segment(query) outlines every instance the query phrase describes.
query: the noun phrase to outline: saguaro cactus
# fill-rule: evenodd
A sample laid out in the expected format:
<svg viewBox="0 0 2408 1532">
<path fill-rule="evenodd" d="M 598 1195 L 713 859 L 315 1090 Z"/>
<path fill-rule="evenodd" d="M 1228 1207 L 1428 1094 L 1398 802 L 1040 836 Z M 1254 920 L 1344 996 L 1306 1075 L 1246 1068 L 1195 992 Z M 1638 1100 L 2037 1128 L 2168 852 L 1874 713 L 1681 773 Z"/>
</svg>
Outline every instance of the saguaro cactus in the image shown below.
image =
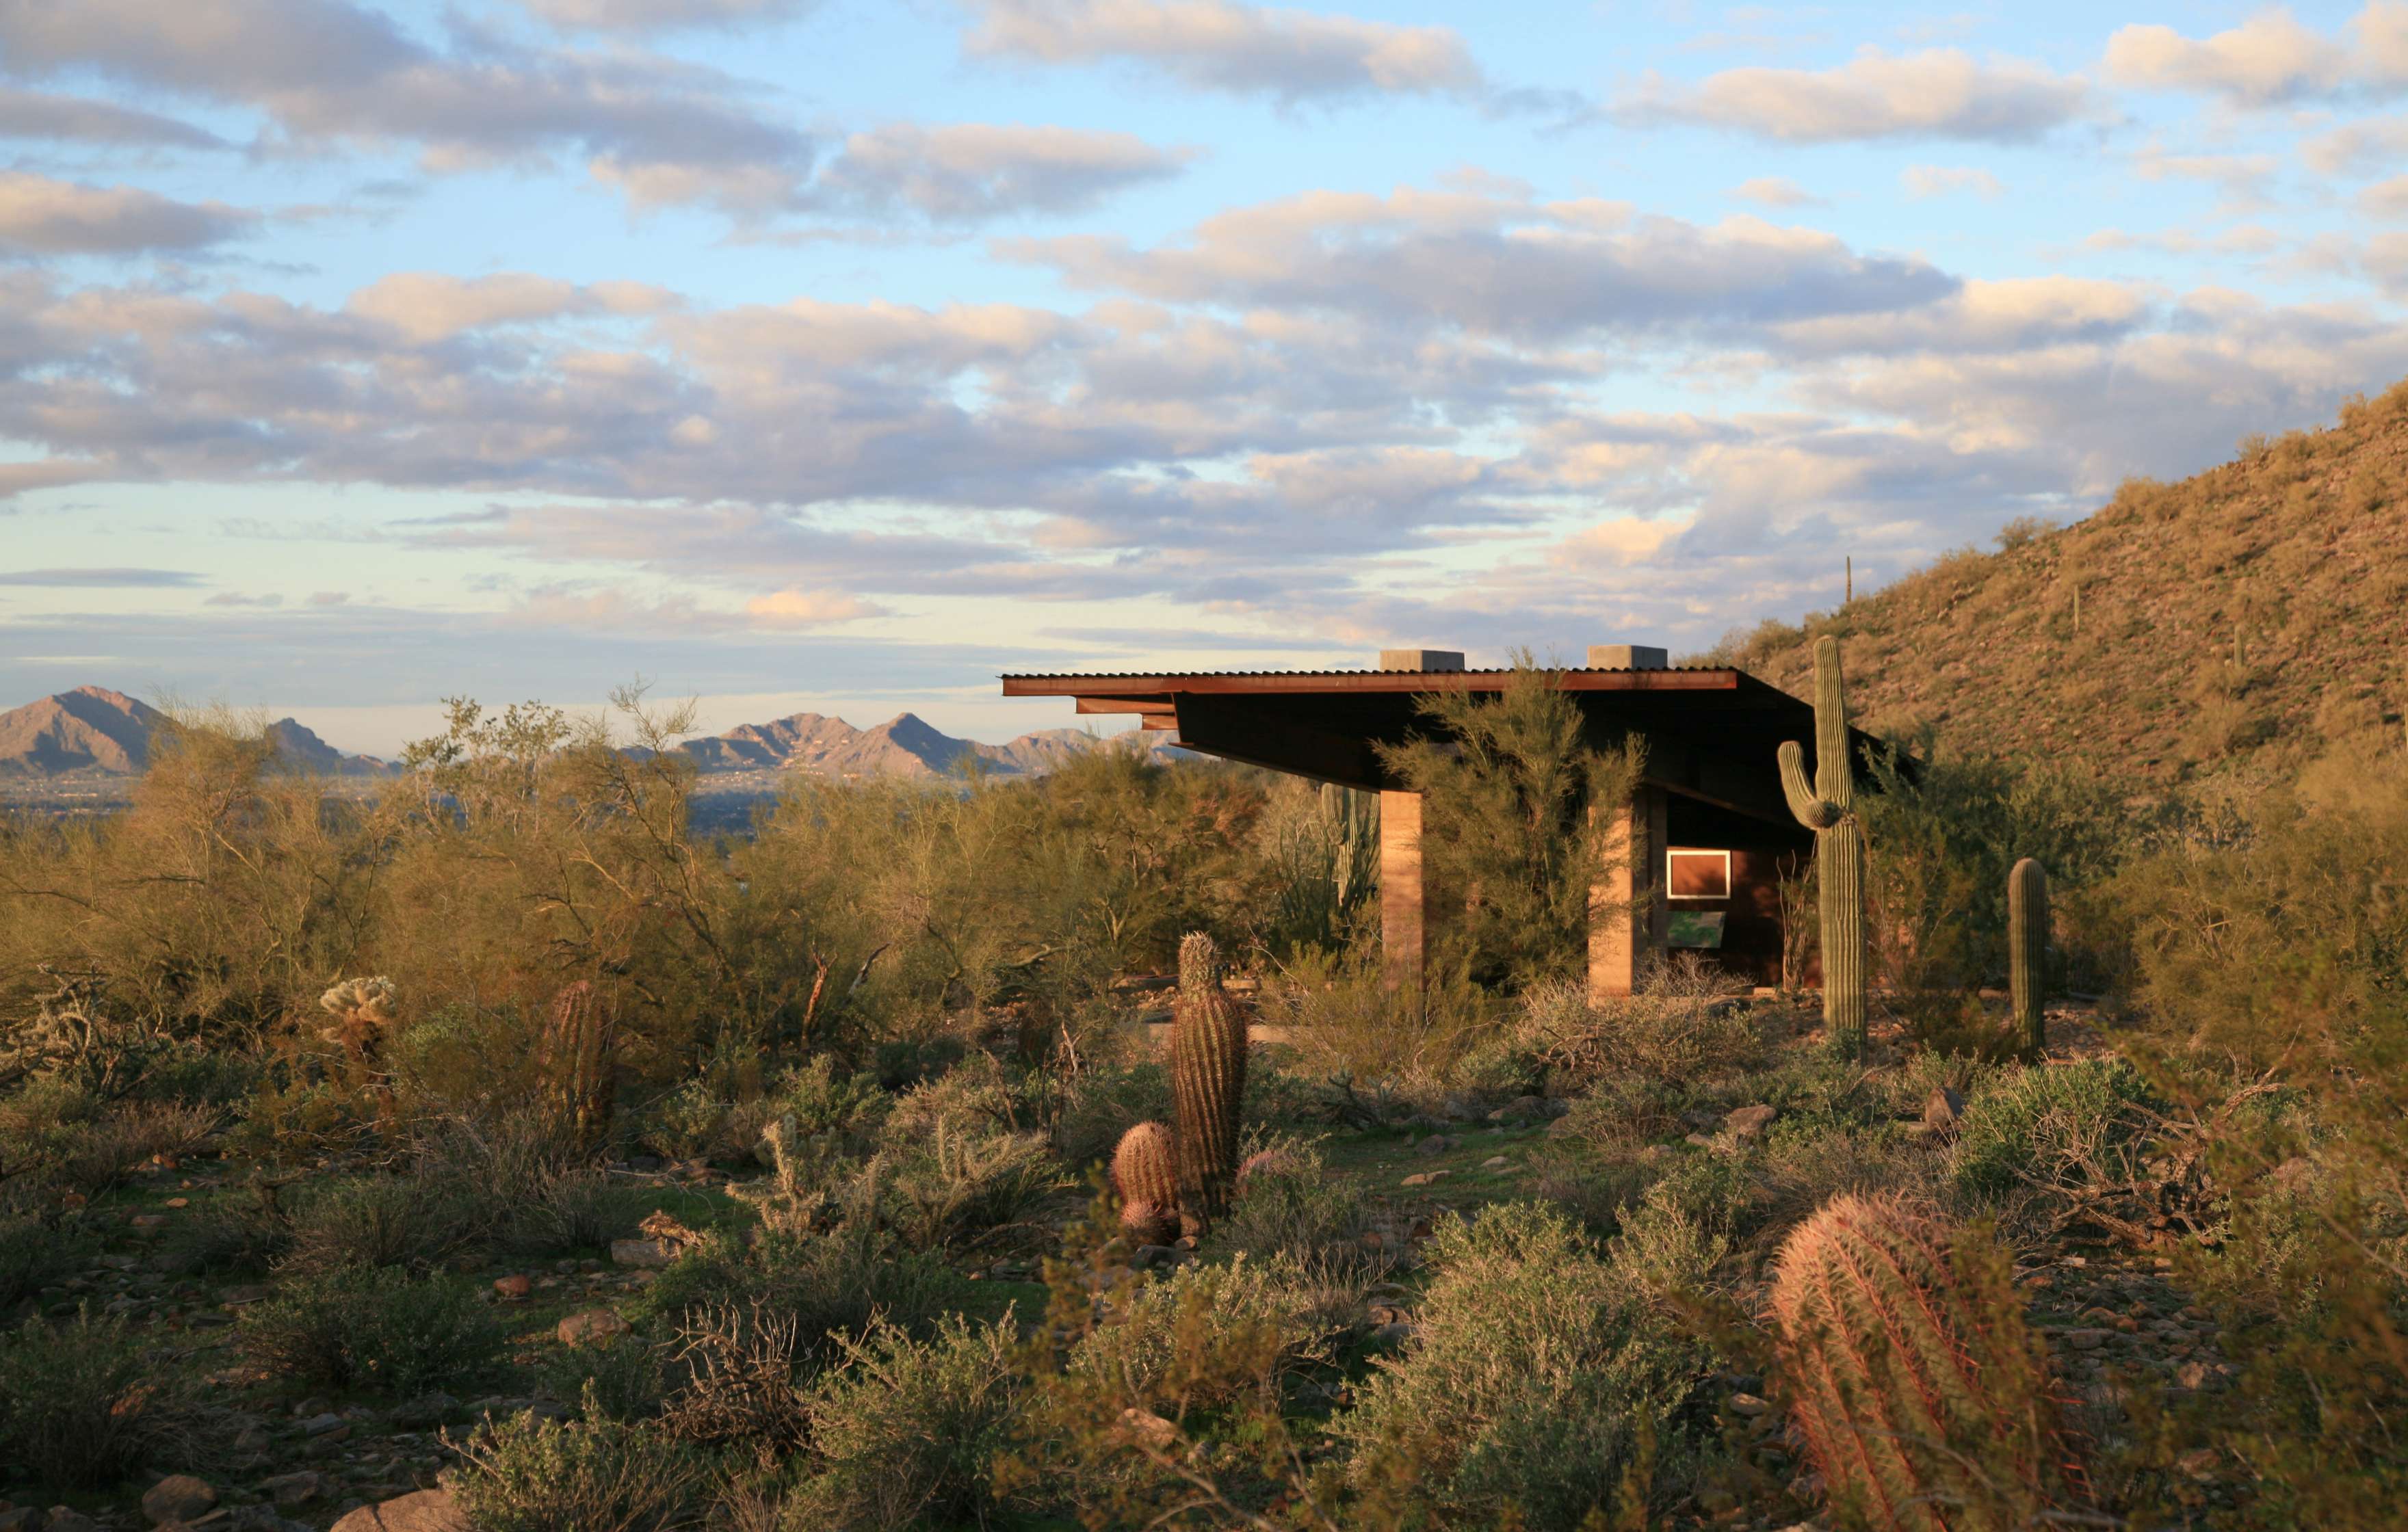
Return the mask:
<svg viewBox="0 0 2408 1532">
<path fill-rule="evenodd" d="M 1854 782 L 1850 736 L 1838 640 L 1828 634 L 1815 646 L 1816 776 L 1811 789 L 1804 774 L 1801 745 L 1784 741 L 1776 752 L 1787 805 L 1800 824 L 1814 832 L 1825 1027 L 1832 1047 L 1850 1057 L 1863 1051 L 1867 1029 L 1865 974 L 1867 960 L 1863 886 L 1864 845 L 1861 825 L 1853 809 Z"/>
<path fill-rule="evenodd" d="M 1902 1200 L 1842 1196 L 1825 1206 L 1792 1234 L 1779 1255 L 1772 1303 L 1780 1333 L 1781 1377 L 1798 1428 L 1837 1506 L 1852 1524 L 1915 1532 L 1997 1532 L 2035 1525 L 2039 1512 L 2078 1502 L 2083 1485 L 2081 1468 L 2057 1425 L 2046 1358 L 2026 1328 L 2003 1263 L 1954 1248 L 1962 1234 Z"/>
<path fill-rule="evenodd" d="M 1124 1228 L 1140 1243 L 1167 1244 L 1179 1233 L 1179 1194 L 1172 1129 L 1158 1122 L 1145 1122 L 1127 1129 L 1115 1150 L 1111 1166 L 1112 1183 L 1123 1200 L 1119 1218 Z"/>
<path fill-rule="evenodd" d="M 1218 950 L 1209 936 L 1196 932 L 1182 938 L 1171 1043 L 1176 1155 L 1180 1196 L 1190 1210 L 1211 1218 L 1224 1212 L 1236 1167 L 1248 1047 L 1247 1021 L 1222 986 Z"/>
<path fill-rule="evenodd" d="M 546 1020 L 538 1056 L 538 1067 L 545 1100 L 563 1137 L 580 1153 L 594 1151 L 607 1136 L 615 1102 L 615 1025 L 609 1011 L 590 981 L 580 980 L 565 987 L 555 996 Z"/>
<path fill-rule="evenodd" d="M 2009 879 L 2009 951 L 2012 1008 L 2021 1052 L 2027 1060 L 2037 1061 L 2044 1053 L 2046 1043 L 2044 1003 L 2046 950 L 2050 928 L 2046 872 L 2035 859 L 2022 858 L 2013 866 Z"/>
</svg>

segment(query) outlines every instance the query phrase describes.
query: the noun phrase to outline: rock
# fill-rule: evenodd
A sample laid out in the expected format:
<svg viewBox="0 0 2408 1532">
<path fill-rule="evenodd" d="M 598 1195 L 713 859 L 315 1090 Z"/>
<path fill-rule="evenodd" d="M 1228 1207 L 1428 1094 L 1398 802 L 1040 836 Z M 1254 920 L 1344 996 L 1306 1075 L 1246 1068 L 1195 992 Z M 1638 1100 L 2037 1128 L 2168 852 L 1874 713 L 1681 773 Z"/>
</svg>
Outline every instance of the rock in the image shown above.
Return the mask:
<svg viewBox="0 0 2408 1532">
<path fill-rule="evenodd" d="M 1966 1104 L 1962 1094 L 1942 1084 L 1935 1088 L 1928 1098 L 1923 1110 L 1922 1122 L 1927 1131 L 1938 1137 L 1946 1137 L 1954 1134 L 1962 1119 Z"/>
<path fill-rule="evenodd" d="M 530 1278 L 523 1274 L 512 1274 L 496 1280 L 493 1284 L 495 1293 L 506 1299 L 520 1299 L 528 1296 L 533 1290 L 534 1284 Z"/>
<path fill-rule="evenodd" d="M 669 1266 L 678 1255 L 678 1249 L 667 1241 L 657 1239 L 614 1239 L 610 1245 L 610 1259 L 615 1266 L 642 1268 L 661 1268 Z"/>
<path fill-rule="evenodd" d="M 1370 1331 L 1368 1339 L 1371 1344 L 1383 1346 L 1400 1346 L 1410 1339 L 1413 1332 L 1412 1324 L 1400 1321 L 1378 1325 Z"/>
<path fill-rule="evenodd" d="M 1125 1435 L 1157 1451 L 1167 1451 L 1179 1439 L 1179 1428 L 1169 1420 L 1141 1409 L 1131 1407 L 1124 1410 L 1119 1419 L 1120 1427 Z"/>
<path fill-rule="evenodd" d="M 299 1422 L 300 1428 L 306 1437 L 313 1439 L 331 1436 L 337 1431 L 346 1429 L 349 1423 L 340 1415 L 328 1409 Z"/>
<path fill-rule="evenodd" d="M 434 1392 L 406 1402 L 390 1412 L 388 1419 L 395 1428 L 405 1430 L 424 1430 L 442 1424 L 460 1410 L 460 1402 L 447 1393 Z"/>
<path fill-rule="evenodd" d="M 2081 1328 L 2064 1331 L 2063 1338 L 2067 1345 L 2075 1351 L 2089 1351 L 2098 1349 L 2104 1344 L 2111 1332 L 2102 1328 Z"/>
<path fill-rule="evenodd" d="M 142 1511 L 154 1525 L 194 1521 L 208 1513 L 218 1503 L 218 1492 L 207 1482 L 194 1476 L 179 1474 L 162 1479 L 141 1496 Z"/>
<path fill-rule="evenodd" d="M 35 1507 L 18 1507 L 0 1502 L 0 1532 L 42 1532 L 48 1519 L 45 1512 Z"/>
<path fill-rule="evenodd" d="M 1367 1317 L 1373 1326 L 1410 1323 L 1411 1315 L 1409 1311 L 1393 1304 L 1376 1303 L 1368 1307 Z"/>
<path fill-rule="evenodd" d="M 448 1489 L 420 1491 L 351 1511 L 336 1522 L 329 1532 L 475 1532 L 465 1514 L 457 1509 Z"/>
<path fill-rule="evenodd" d="M 1449 1096 L 1445 1103 L 1446 1116 L 1455 1121 L 1477 1124 L 1486 1121 L 1488 1112 L 1470 1097 L 1459 1096 Z"/>
<path fill-rule="evenodd" d="M 1736 1392 L 1729 1396 L 1728 1403 L 1733 1412 L 1744 1417 L 1753 1418 L 1765 1415 L 1770 1409 L 1769 1402 L 1756 1395 L 1745 1392 Z"/>
<path fill-rule="evenodd" d="M 1177 1266 L 1180 1253 L 1171 1247 L 1158 1244 L 1140 1245 L 1131 1257 L 1131 1265 L 1136 1270 L 1146 1270 Z"/>
<path fill-rule="evenodd" d="M 560 1321 L 556 1333 L 562 1344 L 576 1347 L 605 1342 L 630 1332 L 633 1325 L 609 1309 L 597 1308 L 570 1314 Z"/>
<path fill-rule="evenodd" d="M 1498 1110 L 1494 1115 L 1497 1120 L 1508 1123 L 1526 1123 L 1538 1121 L 1549 1116 L 1546 1099 L 1537 1095 L 1522 1095 Z"/>
<path fill-rule="evenodd" d="M 1447 1153 L 1456 1147 L 1457 1140 L 1447 1135 L 1435 1134 L 1422 1139 L 1413 1146 L 1413 1153 L 1426 1156 L 1432 1156 Z"/>
<path fill-rule="evenodd" d="M 1482 1168 L 1487 1170 L 1494 1170 L 1507 1167 L 1511 1162 L 1507 1156 L 1499 1154 L 1492 1157 L 1483 1163 Z"/>
<path fill-rule="evenodd" d="M 264 1284 L 240 1284 L 222 1289 L 218 1296 L 222 1305 L 228 1308 L 237 1308 L 263 1301 L 272 1296 L 272 1288 Z"/>
<path fill-rule="evenodd" d="M 1451 1170 L 1440 1169 L 1403 1177 L 1402 1185 L 1409 1187 L 1419 1187 L 1432 1185 L 1451 1175 Z"/>
<path fill-rule="evenodd" d="M 108 1532 L 101 1524 L 64 1504 L 50 1507 L 42 1525 L 43 1532 Z"/>
<path fill-rule="evenodd" d="M 337 1482 L 324 1473 L 304 1469 L 274 1476 L 259 1482 L 256 1488 L 280 1509 L 295 1509 L 332 1497 L 339 1487 Z"/>
<path fill-rule="evenodd" d="M 1769 1105 L 1753 1105 L 1733 1110 L 1723 1118 L 1723 1126 L 1735 1137 L 1743 1139 L 1758 1138 L 1779 1115 L 1779 1109 Z"/>
</svg>

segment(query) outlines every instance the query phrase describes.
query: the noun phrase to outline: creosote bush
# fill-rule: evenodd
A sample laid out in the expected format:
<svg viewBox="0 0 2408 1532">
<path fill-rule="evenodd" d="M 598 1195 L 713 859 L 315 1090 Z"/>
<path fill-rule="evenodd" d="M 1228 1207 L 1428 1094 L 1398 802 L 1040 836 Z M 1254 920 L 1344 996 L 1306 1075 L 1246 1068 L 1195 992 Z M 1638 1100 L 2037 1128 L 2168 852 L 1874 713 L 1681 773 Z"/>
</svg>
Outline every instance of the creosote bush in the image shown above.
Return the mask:
<svg viewBox="0 0 2408 1532">
<path fill-rule="evenodd" d="M 243 1310 L 237 1330 L 246 1353 L 260 1364 L 308 1381 L 332 1385 L 370 1387 L 404 1395 L 472 1384 L 497 1364 L 507 1339 L 501 1325 L 480 1300 L 477 1284 L 467 1279 L 437 1276 L 417 1279 L 399 1267 L 351 1266 L 296 1276 L 268 1299 Z"/>
<path fill-rule="evenodd" d="M 459 1506 L 480 1532 L 674 1532 L 705 1525 L 712 1465 L 697 1451 L 645 1427 L 610 1418 L 589 1391 L 580 1420 L 562 1423 L 522 1411 L 457 1443 L 465 1463 L 454 1483 Z"/>
<path fill-rule="evenodd" d="M 97 1488 L 146 1468 L 192 1468 L 203 1455 L 205 1417 L 185 1381 L 150 1355 L 121 1317 L 95 1321 L 87 1308 L 64 1324 L 33 1318 L 12 1332 L 0 1332 L 0 1456 L 31 1471 L 40 1482 L 64 1488 Z"/>
</svg>

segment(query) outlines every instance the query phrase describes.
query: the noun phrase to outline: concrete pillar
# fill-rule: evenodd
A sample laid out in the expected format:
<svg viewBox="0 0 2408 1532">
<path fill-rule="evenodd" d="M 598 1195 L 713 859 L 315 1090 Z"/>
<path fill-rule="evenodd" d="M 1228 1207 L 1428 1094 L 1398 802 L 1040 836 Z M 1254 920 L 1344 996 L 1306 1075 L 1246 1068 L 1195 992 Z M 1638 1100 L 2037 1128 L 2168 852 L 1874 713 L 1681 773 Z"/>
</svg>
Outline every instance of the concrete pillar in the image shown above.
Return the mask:
<svg viewBox="0 0 2408 1532">
<path fill-rule="evenodd" d="M 1423 877 L 1423 798 L 1416 793 L 1383 790 L 1381 794 L 1380 876 L 1383 978 L 1388 989 L 1418 992 L 1423 982 L 1427 913 Z M 1466 668 L 1463 651 L 1401 648 L 1381 650 L 1378 664 L 1380 670 L 1425 673 L 1460 673 Z"/>
<path fill-rule="evenodd" d="M 1426 909 L 1422 845 L 1423 797 L 1417 793 L 1384 791 L 1380 795 L 1380 883 L 1383 979 L 1388 989 L 1418 993 L 1424 979 Z"/>
<path fill-rule="evenodd" d="M 1668 933 L 1668 911 L 1660 894 L 1669 803 L 1663 789 L 1641 784 L 1630 803 L 1591 810 L 1613 815 L 1603 844 L 1603 862 L 1592 889 L 1588 988 L 1592 1000 L 1633 994 L 1649 954 L 1662 952 Z"/>
</svg>

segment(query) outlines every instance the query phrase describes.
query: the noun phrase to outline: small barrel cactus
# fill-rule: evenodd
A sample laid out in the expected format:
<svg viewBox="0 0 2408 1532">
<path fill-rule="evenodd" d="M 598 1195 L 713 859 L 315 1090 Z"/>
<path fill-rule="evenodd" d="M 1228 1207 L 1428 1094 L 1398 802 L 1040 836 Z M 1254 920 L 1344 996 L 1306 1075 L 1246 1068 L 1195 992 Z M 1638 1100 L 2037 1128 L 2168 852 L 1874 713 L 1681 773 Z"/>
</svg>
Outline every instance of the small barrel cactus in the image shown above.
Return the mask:
<svg viewBox="0 0 2408 1532">
<path fill-rule="evenodd" d="M 2040 864 L 2029 857 L 2015 863 L 2009 877 L 2009 927 L 2010 993 L 2019 1049 L 2026 1059 L 2036 1063 L 2046 1052 L 2046 1027 L 2044 1010 L 2046 952 L 2050 926 L 2046 874 Z"/>
<path fill-rule="evenodd" d="M 1851 743 L 1838 640 L 1828 634 L 1817 640 L 1814 651 L 1816 763 L 1814 782 L 1809 786 L 1803 769 L 1802 747 L 1794 741 L 1781 743 L 1776 753 L 1784 795 L 1797 822 L 1814 832 L 1823 998 L 1827 1036 L 1833 1049 L 1848 1058 L 1861 1054 L 1867 1038 L 1866 939 L 1863 831 L 1852 807 L 1854 789 Z"/>
<path fill-rule="evenodd" d="M 1986 1532 L 2037 1525 L 2042 1512 L 2081 1503 L 2082 1472 L 2057 1421 L 2045 1354 L 2029 1337 L 2002 1257 L 1992 1245 L 1960 1245 L 1961 1232 L 1903 1199 L 1848 1196 L 1833 1199 L 1793 1232 L 1779 1255 L 1772 1304 L 1778 1324 L 1782 1379 L 1798 1428 L 1843 1519 L 1890 1532 Z"/>
<path fill-rule="evenodd" d="M 609 1008 L 589 981 L 577 981 L 558 992 L 548 1013 L 538 1053 L 538 1069 L 544 1098 L 565 1140 L 580 1153 L 592 1153 L 608 1136 L 615 1102 L 616 1028 Z"/>
<path fill-rule="evenodd" d="M 1171 1129 L 1159 1122 L 1143 1122 L 1130 1128 L 1121 1138 L 1111 1161 L 1111 1181 L 1122 1200 L 1120 1222 L 1132 1238 L 1140 1244 L 1168 1244 L 1179 1235 L 1181 1224 L 1173 1136 Z"/>
<path fill-rule="evenodd" d="M 1221 983 L 1219 953 L 1210 936 L 1196 932 L 1182 939 L 1171 1042 L 1175 1136 L 1180 1199 L 1187 1210 L 1209 1218 L 1224 1213 L 1236 1170 L 1249 1040 L 1247 1021 Z"/>
</svg>

